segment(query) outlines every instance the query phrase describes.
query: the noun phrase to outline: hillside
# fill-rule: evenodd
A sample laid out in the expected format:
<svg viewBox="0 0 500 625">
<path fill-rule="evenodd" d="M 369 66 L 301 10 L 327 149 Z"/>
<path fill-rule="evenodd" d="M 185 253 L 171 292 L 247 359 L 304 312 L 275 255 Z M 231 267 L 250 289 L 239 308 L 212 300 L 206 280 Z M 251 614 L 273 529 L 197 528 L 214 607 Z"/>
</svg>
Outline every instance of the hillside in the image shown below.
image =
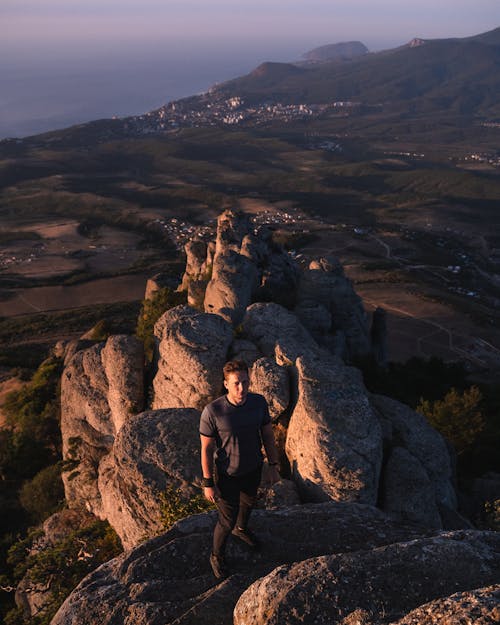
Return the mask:
<svg viewBox="0 0 500 625">
<path fill-rule="evenodd" d="M 302 72 L 272 71 L 266 67 L 260 71 L 225 83 L 217 87 L 215 93 L 242 97 L 254 101 L 270 98 L 288 102 L 318 103 L 331 101 L 354 100 L 367 104 L 383 104 L 395 109 L 405 107 L 411 102 L 414 109 L 432 112 L 446 109 L 469 114 L 499 115 L 500 111 L 497 98 L 500 88 L 500 56 L 499 29 L 484 35 L 468 39 L 428 40 L 416 47 L 408 46 L 355 58 L 352 62 L 341 64 L 334 62 L 303 68 Z"/>
</svg>

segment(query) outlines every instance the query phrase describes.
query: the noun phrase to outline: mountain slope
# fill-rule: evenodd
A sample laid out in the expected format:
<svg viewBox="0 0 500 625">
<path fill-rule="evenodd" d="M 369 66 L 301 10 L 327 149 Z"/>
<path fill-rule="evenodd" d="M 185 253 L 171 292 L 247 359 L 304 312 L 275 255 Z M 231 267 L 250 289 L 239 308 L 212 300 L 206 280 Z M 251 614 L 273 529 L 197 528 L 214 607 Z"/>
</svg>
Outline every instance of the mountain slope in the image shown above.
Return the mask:
<svg viewBox="0 0 500 625">
<path fill-rule="evenodd" d="M 407 103 L 413 99 L 421 110 L 435 110 L 445 108 L 452 108 L 459 112 L 468 114 L 475 113 L 492 114 L 498 110 L 498 95 L 500 91 L 500 40 L 500 29 L 473 38 L 423 41 L 421 45 L 414 47 L 408 46 L 375 54 L 370 54 L 347 63 L 331 62 L 294 71 L 273 72 L 265 81 L 254 73 L 222 84 L 215 91 L 222 95 L 239 95 L 250 101 L 273 98 L 281 101 L 314 103 L 344 100 L 356 100 L 368 104 Z"/>
</svg>

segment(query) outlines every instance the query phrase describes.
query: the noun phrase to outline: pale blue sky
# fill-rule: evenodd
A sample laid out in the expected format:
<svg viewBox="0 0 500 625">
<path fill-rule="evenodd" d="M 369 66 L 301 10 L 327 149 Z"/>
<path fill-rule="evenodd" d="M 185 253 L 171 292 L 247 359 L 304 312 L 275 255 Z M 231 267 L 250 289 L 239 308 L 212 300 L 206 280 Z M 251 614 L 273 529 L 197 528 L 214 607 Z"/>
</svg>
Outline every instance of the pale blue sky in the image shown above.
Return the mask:
<svg viewBox="0 0 500 625">
<path fill-rule="evenodd" d="M 372 51 L 402 45 L 415 37 L 430 38 L 463 37 L 481 33 L 500 26 L 500 0 L 0 0 L 0 136 L 20 136 L 97 118 L 143 113 L 175 99 L 203 91 L 214 84 L 248 72 L 264 61 L 295 61 L 309 49 L 330 43 L 360 40 Z"/>
</svg>

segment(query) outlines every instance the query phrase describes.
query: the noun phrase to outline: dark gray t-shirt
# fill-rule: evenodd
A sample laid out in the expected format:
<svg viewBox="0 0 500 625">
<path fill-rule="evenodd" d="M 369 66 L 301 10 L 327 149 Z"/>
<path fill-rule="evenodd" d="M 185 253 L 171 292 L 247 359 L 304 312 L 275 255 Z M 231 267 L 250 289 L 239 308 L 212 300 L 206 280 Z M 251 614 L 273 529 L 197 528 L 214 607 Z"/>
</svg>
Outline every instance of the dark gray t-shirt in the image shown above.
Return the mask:
<svg viewBox="0 0 500 625">
<path fill-rule="evenodd" d="M 256 469 L 262 463 L 262 452 L 261 427 L 271 422 L 266 399 L 261 395 L 253 393 L 248 393 L 245 403 L 239 406 L 234 405 L 229 402 L 226 395 L 220 397 L 206 406 L 201 414 L 200 425 L 200 434 L 209 437 L 215 438 L 216 448 L 215 463 L 219 474 L 224 473 L 234 476 L 247 474 Z"/>
</svg>

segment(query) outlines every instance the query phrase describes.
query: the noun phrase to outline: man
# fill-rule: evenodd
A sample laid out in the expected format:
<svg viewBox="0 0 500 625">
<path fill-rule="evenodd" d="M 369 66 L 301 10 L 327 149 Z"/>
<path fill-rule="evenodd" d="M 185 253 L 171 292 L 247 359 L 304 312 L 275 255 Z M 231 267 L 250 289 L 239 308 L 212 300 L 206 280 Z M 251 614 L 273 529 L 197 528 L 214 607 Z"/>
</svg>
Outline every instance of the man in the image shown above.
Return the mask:
<svg viewBox="0 0 500 625">
<path fill-rule="evenodd" d="M 242 361 L 228 361 L 223 369 L 225 386 L 227 393 L 207 405 L 202 413 L 200 421 L 201 455 L 204 497 L 218 506 L 218 520 L 214 530 L 212 551 L 210 561 L 215 576 L 220 579 L 227 576 L 224 558 L 225 548 L 228 537 L 232 534 L 252 548 L 258 548 L 258 540 L 248 528 L 248 520 L 255 501 L 261 478 L 263 458 L 261 449 L 263 444 L 270 467 L 269 482 L 274 483 L 280 479 L 278 469 L 278 456 L 267 404 L 263 396 L 249 392 L 249 377 L 247 364 Z M 214 467 L 216 478 L 214 483 Z"/>
</svg>

